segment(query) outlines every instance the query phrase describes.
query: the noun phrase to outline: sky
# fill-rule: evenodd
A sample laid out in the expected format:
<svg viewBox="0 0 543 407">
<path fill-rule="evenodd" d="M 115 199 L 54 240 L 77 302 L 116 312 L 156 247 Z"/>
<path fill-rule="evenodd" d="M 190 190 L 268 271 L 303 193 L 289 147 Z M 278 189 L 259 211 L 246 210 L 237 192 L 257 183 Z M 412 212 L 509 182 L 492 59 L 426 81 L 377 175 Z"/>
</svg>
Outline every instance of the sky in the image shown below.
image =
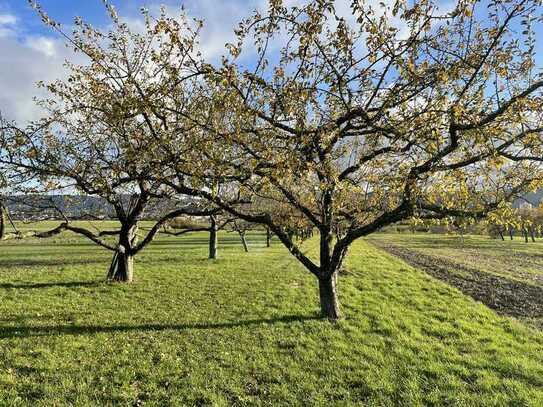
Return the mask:
<svg viewBox="0 0 543 407">
<path fill-rule="evenodd" d="M 0 0 L 0 112 L 6 118 L 21 123 L 40 117 L 40 110 L 33 101 L 34 96 L 43 97 L 42 91 L 35 86 L 39 80 L 46 82 L 64 77 L 63 61 L 67 58 L 73 58 L 70 50 L 66 48 L 63 41 L 50 29 L 44 25 L 26 0 Z M 111 2 L 117 9 L 122 17 L 137 23 L 139 16 L 139 10 L 142 6 L 152 9 L 163 3 L 173 11 L 183 4 L 189 15 L 211 22 L 205 26 L 201 41 L 204 53 L 212 59 L 224 54 L 224 44 L 234 39 L 233 28 L 239 20 L 248 15 L 256 8 L 261 9 L 268 1 L 263 0 L 162 0 L 158 2 L 141 0 L 112 0 Z M 41 0 L 40 3 L 49 15 L 66 27 L 71 25 L 76 15 L 98 27 L 106 27 L 109 19 L 100 0 Z"/>
<path fill-rule="evenodd" d="M 0 0 L 0 113 L 6 118 L 23 124 L 40 116 L 40 111 L 33 101 L 33 97 L 44 97 L 42 91 L 35 86 L 38 81 L 48 82 L 64 77 L 63 61 L 74 58 L 69 49 L 65 47 L 63 40 L 49 28 L 45 26 L 26 0 Z M 139 10 L 142 6 L 152 10 L 164 3 L 172 12 L 183 5 L 189 15 L 205 20 L 201 40 L 201 49 L 208 59 L 217 59 L 225 53 L 224 44 L 234 40 L 233 29 L 240 20 L 249 15 L 256 9 L 264 10 L 269 0 L 110 0 L 124 19 L 135 24 L 141 21 Z M 77 15 L 95 26 L 105 28 L 109 20 L 101 0 L 39 0 L 45 11 L 54 19 L 69 28 Z M 349 13 L 351 0 L 335 0 L 336 11 L 350 20 L 354 18 Z M 306 0 L 283 0 L 288 5 L 304 3 Z M 394 0 L 370 0 L 378 9 L 381 1 L 389 3 Z M 451 0 L 442 0 L 443 8 L 453 4 Z"/>
</svg>

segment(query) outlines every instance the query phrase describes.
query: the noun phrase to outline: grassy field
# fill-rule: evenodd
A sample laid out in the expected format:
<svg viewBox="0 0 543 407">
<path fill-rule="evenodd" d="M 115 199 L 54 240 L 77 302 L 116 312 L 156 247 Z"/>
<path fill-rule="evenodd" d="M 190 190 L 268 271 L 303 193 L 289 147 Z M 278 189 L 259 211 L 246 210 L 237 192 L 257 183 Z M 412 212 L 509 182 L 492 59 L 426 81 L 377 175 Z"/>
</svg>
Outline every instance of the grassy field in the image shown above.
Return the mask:
<svg viewBox="0 0 543 407">
<path fill-rule="evenodd" d="M 371 235 L 371 240 L 384 242 L 399 245 L 415 251 L 454 261 L 460 264 L 502 277 L 522 281 L 527 283 L 543 285 L 543 239 L 537 239 L 535 243 L 525 243 L 523 238 L 518 236 L 512 241 L 508 238 L 504 241 L 497 239 L 492 239 L 487 236 L 467 235 L 463 242 L 459 235 L 437 235 L 426 233 L 409 234 L 411 233 L 387 233 Z"/>
<path fill-rule="evenodd" d="M 318 319 L 316 281 L 277 243 L 265 249 L 262 235 L 250 234 L 251 253 L 244 253 L 236 235 L 221 234 L 219 261 L 207 261 L 207 235 L 198 234 L 177 238 L 160 238 L 136 259 L 136 283 L 129 286 L 102 282 L 112 254 L 76 237 L 65 235 L 46 241 L 3 242 L 0 247 L 0 406 L 128 405 L 215 405 L 432 406 L 543 406 L 543 334 L 509 318 L 498 316 L 485 306 L 362 241 L 357 242 L 348 256 L 347 274 L 340 277 L 340 295 L 346 319 L 336 324 Z M 306 250 L 311 250 L 315 243 L 307 242 Z"/>
</svg>

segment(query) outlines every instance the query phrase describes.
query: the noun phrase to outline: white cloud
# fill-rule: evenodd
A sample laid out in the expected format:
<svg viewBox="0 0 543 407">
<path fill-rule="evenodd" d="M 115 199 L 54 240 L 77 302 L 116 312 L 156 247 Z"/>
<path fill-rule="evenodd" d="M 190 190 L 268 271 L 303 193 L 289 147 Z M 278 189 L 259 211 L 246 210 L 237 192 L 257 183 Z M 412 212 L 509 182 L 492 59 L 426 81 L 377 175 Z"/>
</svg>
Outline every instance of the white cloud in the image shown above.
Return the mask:
<svg viewBox="0 0 543 407">
<path fill-rule="evenodd" d="M 13 25 L 17 22 L 17 18 L 15 16 L 8 14 L 0 14 L 0 38 L 10 37 L 11 36 L 15 35 L 15 31 Z"/>
<path fill-rule="evenodd" d="M 39 80 L 52 81 L 65 75 L 63 64 L 65 57 L 69 56 L 69 50 L 54 44 L 54 40 L 40 39 L 28 39 L 22 42 L 12 38 L 0 38 L 0 85 L 0 110 L 5 118 L 15 120 L 22 125 L 31 120 L 37 119 L 40 115 L 40 109 L 33 101 L 33 96 L 44 96 L 43 90 L 37 89 L 36 84 Z M 56 47 L 61 49 L 65 52 L 51 52 Z"/>
<path fill-rule="evenodd" d="M 5 25 L 13 25 L 17 22 L 17 18 L 15 16 L 8 14 L 0 14 L 0 26 Z"/>
<path fill-rule="evenodd" d="M 33 96 L 44 96 L 36 87 L 36 82 L 43 80 L 50 81 L 62 75 L 62 67 L 67 51 L 63 55 L 57 54 L 56 49 L 59 45 L 56 40 L 40 36 L 25 36 L 17 25 L 18 21 L 17 17 L 9 14 L 0 14 L 0 111 L 5 118 L 24 124 L 28 121 L 38 118 L 40 114 L 40 110 L 33 101 Z"/>
<path fill-rule="evenodd" d="M 33 50 L 41 53 L 48 57 L 54 57 L 57 53 L 57 46 L 56 42 L 52 39 L 41 36 L 36 37 L 30 37 L 26 39 L 25 44 L 28 47 Z"/>
</svg>

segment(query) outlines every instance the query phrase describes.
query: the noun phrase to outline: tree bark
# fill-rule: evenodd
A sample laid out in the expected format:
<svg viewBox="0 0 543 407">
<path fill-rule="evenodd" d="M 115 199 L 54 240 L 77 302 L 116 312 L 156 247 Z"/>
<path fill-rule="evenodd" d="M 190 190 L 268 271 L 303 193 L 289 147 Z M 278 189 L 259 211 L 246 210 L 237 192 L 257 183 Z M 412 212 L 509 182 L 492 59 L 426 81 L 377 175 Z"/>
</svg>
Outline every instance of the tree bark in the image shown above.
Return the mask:
<svg viewBox="0 0 543 407">
<path fill-rule="evenodd" d="M 114 256 L 108 277 L 109 281 L 132 283 L 134 275 L 134 256 L 130 254 L 120 252 L 116 252 Z"/>
<path fill-rule="evenodd" d="M 271 245 L 271 232 L 269 227 L 267 227 L 266 230 L 266 247 L 268 247 L 268 249 Z"/>
<path fill-rule="evenodd" d="M 504 237 L 503 233 L 501 229 L 499 229 L 498 232 L 500 236 L 502 241 L 506 240 L 504 238 Z"/>
<path fill-rule="evenodd" d="M 245 232 L 238 232 L 240 236 L 241 241 L 243 245 L 244 250 L 245 252 L 249 252 L 249 250 L 245 235 Z"/>
<path fill-rule="evenodd" d="M 136 245 L 137 241 L 137 224 L 133 225 L 122 225 L 119 237 L 119 243 L 117 252 L 115 253 L 106 279 L 109 281 L 132 283 L 134 276 L 134 256 L 133 249 Z"/>
<path fill-rule="evenodd" d="M 218 245 L 218 237 L 217 230 L 218 228 L 215 216 L 210 216 L 211 224 L 210 228 L 209 243 L 209 259 L 216 259 L 217 257 Z"/>
<path fill-rule="evenodd" d="M 341 319 L 341 315 L 337 291 L 337 279 L 336 277 L 337 271 L 330 276 L 323 278 L 319 278 L 319 290 L 321 310 L 321 315 L 331 320 L 336 320 Z"/>
</svg>

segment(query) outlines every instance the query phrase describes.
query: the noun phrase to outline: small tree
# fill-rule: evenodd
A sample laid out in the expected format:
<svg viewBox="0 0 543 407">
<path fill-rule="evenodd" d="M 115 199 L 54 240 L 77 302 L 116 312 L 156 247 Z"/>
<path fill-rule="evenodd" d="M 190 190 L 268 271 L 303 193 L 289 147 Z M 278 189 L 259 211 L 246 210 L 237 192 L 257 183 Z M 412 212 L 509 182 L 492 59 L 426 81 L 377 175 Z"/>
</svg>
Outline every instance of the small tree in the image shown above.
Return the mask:
<svg viewBox="0 0 543 407">
<path fill-rule="evenodd" d="M 172 226 L 165 225 L 163 232 L 164 233 L 171 236 L 181 236 L 189 233 L 200 232 L 204 231 L 209 232 L 209 259 L 217 259 L 218 255 L 218 232 L 223 229 L 233 221 L 229 218 L 223 219 L 219 211 L 214 212 L 210 210 L 209 221 L 209 225 L 202 225 L 188 224 L 183 222 L 182 226 L 176 225 L 174 230 L 170 230 Z"/>
<path fill-rule="evenodd" d="M 230 224 L 231 230 L 239 235 L 244 251 L 247 253 L 249 252 L 249 248 L 246 237 L 247 232 L 254 229 L 255 225 L 249 222 L 243 220 L 235 219 Z"/>
<path fill-rule="evenodd" d="M 353 2 L 351 22 L 334 12 L 334 1 L 321 0 L 286 8 L 281 1 L 271 1 L 268 11 L 243 21 L 237 30 L 238 43 L 228 45 L 232 57 L 224 59 L 221 68 L 207 67 L 209 99 L 195 115 L 182 117 L 199 128 L 197 138 L 208 150 L 204 169 L 184 167 L 180 162 L 170 162 L 171 173 L 190 173 L 201 178 L 228 181 L 242 199 L 252 201 L 264 197 L 288 206 L 320 232 L 319 259 L 306 255 L 288 232 L 288 225 L 265 208 L 240 206 L 219 195 L 183 182 L 165 182 L 181 193 L 199 194 L 238 218 L 268 226 L 295 257 L 318 279 L 322 315 L 333 320 L 341 317 L 335 279 L 351 243 L 383 227 L 414 216 L 423 219 L 454 217 L 481 217 L 522 190 L 537 187 L 541 181 L 539 164 L 508 160 L 502 153 L 510 152 L 518 142 L 541 134 L 541 91 L 543 81 L 536 71 L 534 17 L 540 2 L 520 0 L 483 4 L 472 1 L 458 1 L 451 12 L 441 14 L 433 1 L 411 4 L 399 1 L 376 11 L 369 3 Z M 257 51 L 256 62 L 245 68 L 237 57 L 250 51 Z M 525 26 L 522 34 L 514 27 Z"/>
</svg>

